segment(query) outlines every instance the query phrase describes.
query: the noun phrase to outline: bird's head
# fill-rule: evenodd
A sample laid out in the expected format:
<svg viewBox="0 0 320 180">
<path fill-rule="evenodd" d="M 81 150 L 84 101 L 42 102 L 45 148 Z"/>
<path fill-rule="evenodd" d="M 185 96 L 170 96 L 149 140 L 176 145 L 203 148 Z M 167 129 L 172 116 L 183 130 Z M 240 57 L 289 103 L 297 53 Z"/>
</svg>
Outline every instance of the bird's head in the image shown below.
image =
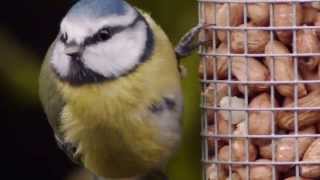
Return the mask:
<svg viewBox="0 0 320 180">
<path fill-rule="evenodd" d="M 123 0 L 81 0 L 74 5 L 61 22 L 59 35 L 54 46 L 51 62 L 52 68 L 61 79 L 73 85 L 80 85 L 100 82 L 124 76 L 132 72 L 151 55 L 153 48 L 153 34 L 148 24 L 142 15 L 138 11 Z"/>
</svg>

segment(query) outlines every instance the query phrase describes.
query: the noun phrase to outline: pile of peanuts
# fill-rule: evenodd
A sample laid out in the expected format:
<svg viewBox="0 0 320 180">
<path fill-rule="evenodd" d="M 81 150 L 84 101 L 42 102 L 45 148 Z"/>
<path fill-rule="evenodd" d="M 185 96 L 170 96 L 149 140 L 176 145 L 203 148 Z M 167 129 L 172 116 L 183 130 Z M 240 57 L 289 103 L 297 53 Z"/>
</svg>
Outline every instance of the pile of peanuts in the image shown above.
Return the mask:
<svg viewBox="0 0 320 180">
<path fill-rule="evenodd" d="M 284 3 L 273 1 L 273 6 L 269 3 L 223 3 L 203 2 L 202 5 L 204 25 L 208 27 L 200 33 L 200 41 L 205 42 L 202 59 L 199 68 L 199 74 L 204 84 L 202 92 L 205 99 L 207 126 L 207 139 L 209 159 L 226 163 L 209 164 L 206 170 L 208 179 L 215 180 L 233 179 L 238 180 L 270 180 L 281 179 L 290 180 L 298 177 L 303 180 L 320 179 L 320 139 L 312 136 L 320 132 L 320 111 L 315 108 L 320 108 L 320 83 L 308 83 L 308 81 L 320 80 L 320 56 L 315 55 L 295 56 L 291 54 L 299 54 L 320 53 L 320 29 L 315 28 L 281 29 L 275 29 L 279 27 L 301 27 L 320 26 L 320 2 L 308 2 Z M 318 161 L 319 164 L 305 165 L 299 165 L 299 175 L 295 174 L 297 165 L 291 163 L 298 161 Z M 248 165 L 249 177 L 247 177 L 247 170 L 245 165 L 237 164 L 227 164 L 230 160 L 234 162 L 260 162 L 259 165 Z M 309 134 L 310 136 L 296 138 L 292 137 L 272 138 L 278 135 L 297 135 Z M 245 27 L 246 31 L 237 29 L 227 30 L 221 28 L 213 29 L 209 27 Z M 273 174 L 272 162 L 293 162 L 288 164 L 274 165 L 276 174 Z M 270 135 L 266 137 L 244 138 L 248 135 Z M 292 83 L 277 83 L 272 85 L 269 81 L 278 82 L 301 82 L 296 84 Z M 250 81 L 260 82 L 267 81 L 264 83 L 240 83 Z M 266 27 L 266 29 L 253 29 L 249 27 Z M 305 109 L 294 112 L 294 107 Z M 258 55 L 247 57 L 240 54 Z M 231 140 L 226 135 L 235 135 Z M 260 108 L 268 109 L 264 111 L 256 111 Z M 244 22 L 244 15 L 247 15 L 247 22 Z M 260 56 L 276 54 L 279 56 Z M 255 110 L 245 111 L 247 107 Z M 277 108 L 277 111 L 272 111 L 271 108 Z M 278 110 L 282 107 L 286 110 Z M 298 145 L 298 153 L 295 146 Z M 239 109 L 233 111 L 228 109 Z"/>
</svg>

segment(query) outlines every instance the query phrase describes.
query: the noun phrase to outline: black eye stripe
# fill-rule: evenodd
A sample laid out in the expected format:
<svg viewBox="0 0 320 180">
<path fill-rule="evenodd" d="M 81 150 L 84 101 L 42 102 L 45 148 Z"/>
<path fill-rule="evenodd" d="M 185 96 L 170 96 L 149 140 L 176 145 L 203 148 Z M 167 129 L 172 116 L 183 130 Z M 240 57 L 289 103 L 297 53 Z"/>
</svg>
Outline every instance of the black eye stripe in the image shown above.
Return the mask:
<svg viewBox="0 0 320 180">
<path fill-rule="evenodd" d="M 113 37 L 112 36 L 121 32 L 128 28 L 130 28 L 136 25 L 139 21 L 143 20 L 144 19 L 140 16 L 137 16 L 136 18 L 130 25 L 126 26 L 119 26 L 109 27 L 105 27 L 101 29 L 96 33 L 92 36 L 85 39 L 84 44 L 86 46 L 87 46 L 99 43 L 99 42 L 104 41 L 99 37 L 99 33 L 107 29 L 109 31 L 110 35 L 109 39 Z"/>
</svg>

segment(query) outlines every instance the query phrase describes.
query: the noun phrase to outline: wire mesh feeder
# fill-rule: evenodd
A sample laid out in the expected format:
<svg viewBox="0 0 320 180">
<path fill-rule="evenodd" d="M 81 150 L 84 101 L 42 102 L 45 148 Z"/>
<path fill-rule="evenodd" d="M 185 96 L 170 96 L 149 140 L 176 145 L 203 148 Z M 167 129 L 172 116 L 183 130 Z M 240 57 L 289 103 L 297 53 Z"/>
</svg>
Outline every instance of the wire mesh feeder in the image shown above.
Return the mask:
<svg viewBox="0 0 320 180">
<path fill-rule="evenodd" d="M 203 91 L 201 107 L 203 111 L 202 122 L 203 150 L 203 179 L 236 179 L 272 180 L 281 179 L 320 179 L 320 115 L 320 74 L 319 70 L 320 50 L 320 2 L 307 0 L 199 0 L 199 21 L 203 28 L 199 39 L 205 43 L 199 50 L 202 59 L 199 69 Z"/>
</svg>

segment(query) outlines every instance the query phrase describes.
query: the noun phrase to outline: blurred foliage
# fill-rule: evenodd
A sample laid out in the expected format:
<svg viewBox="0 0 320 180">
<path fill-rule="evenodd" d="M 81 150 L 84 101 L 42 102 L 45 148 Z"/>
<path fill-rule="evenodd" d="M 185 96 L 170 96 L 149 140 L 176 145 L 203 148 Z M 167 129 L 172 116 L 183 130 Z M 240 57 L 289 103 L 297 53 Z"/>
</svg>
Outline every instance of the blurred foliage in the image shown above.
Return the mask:
<svg viewBox="0 0 320 180">
<path fill-rule="evenodd" d="M 21 19 L 24 15 L 18 15 L 12 18 L 14 22 L 9 21 L 4 24 L 9 27 L 1 26 L 0 33 L 0 57 L 1 61 L 0 66 L 0 83 L 1 87 L 5 87 L 5 91 L 10 93 L 10 98 L 12 101 L 36 108 L 40 110 L 37 92 L 38 74 L 41 61 L 40 57 L 44 57 L 44 49 L 48 47 L 54 38 L 54 33 L 57 33 L 59 21 L 65 12 L 75 0 L 65 1 L 60 0 L 52 2 L 42 1 L 35 1 L 39 7 L 43 7 L 48 6 L 47 9 L 40 9 L 35 12 L 30 10 L 33 5 L 31 1 L 21 1 L 22 6 L 16 8 L 28 8 L 20 11 L 27 11 L 31 13 L 25 16 L 26 20 Z M 183 80 L 183 84 L 185 100 L 185 110 L 183 122 L 184 126 L 183 131 L 184 132 L 181 147 L 174 159 L 170 164 L 168 169 L 171 180 L 195 180 L 200 179 L 201 168 L 200 159 L 200 132 L 199 85 L 197 73 L 198 59 L 195 55 L 184 60 L 183 63 L 188 70 L 188 76 Z M 197 24 L 197 2 L 194 0 L 160 0 L 156 1 L 144 0 L 127 0 L 132 4 L 150 13 L 155 20 L 160 24 L 167 33 L 173 44 L 176 44 L 181 36 L 185 33 L 193 26 Z M 40 33 L 43 30 L 36 24 L 25 26 L 28 22 L 27 18 L 32 19 L 38 19 L 41 26 L 47 31 Z M 39 117 L 28 117 L 43 119 L 39 114 Z M 51 24 L 47 27 L 45 24 Z M 49 14 L 46 17 L 45 13 Z M 48 30 L 45 28 L 52 28 Z"/>
<path fill-rule="evenodd" d="M 13 35 L 6 32 L 0 32 L 0 45 L 1 53 L 0 58 L 2 61 L 0 64 L 0 73 L 2 81 L 5 85 L 4 87 L 9 87 L 9 89 L 13 91 L 15 96 L 13 96 L 14 99 L 30 104 L 34 104 L 37 100 L 38 96 L 37 92 L 37 82 L 39 69 L 40 65 L 36 61 L 38 57 L 30 50 L 28 50 L 17 42 Z"/>
</svg>

